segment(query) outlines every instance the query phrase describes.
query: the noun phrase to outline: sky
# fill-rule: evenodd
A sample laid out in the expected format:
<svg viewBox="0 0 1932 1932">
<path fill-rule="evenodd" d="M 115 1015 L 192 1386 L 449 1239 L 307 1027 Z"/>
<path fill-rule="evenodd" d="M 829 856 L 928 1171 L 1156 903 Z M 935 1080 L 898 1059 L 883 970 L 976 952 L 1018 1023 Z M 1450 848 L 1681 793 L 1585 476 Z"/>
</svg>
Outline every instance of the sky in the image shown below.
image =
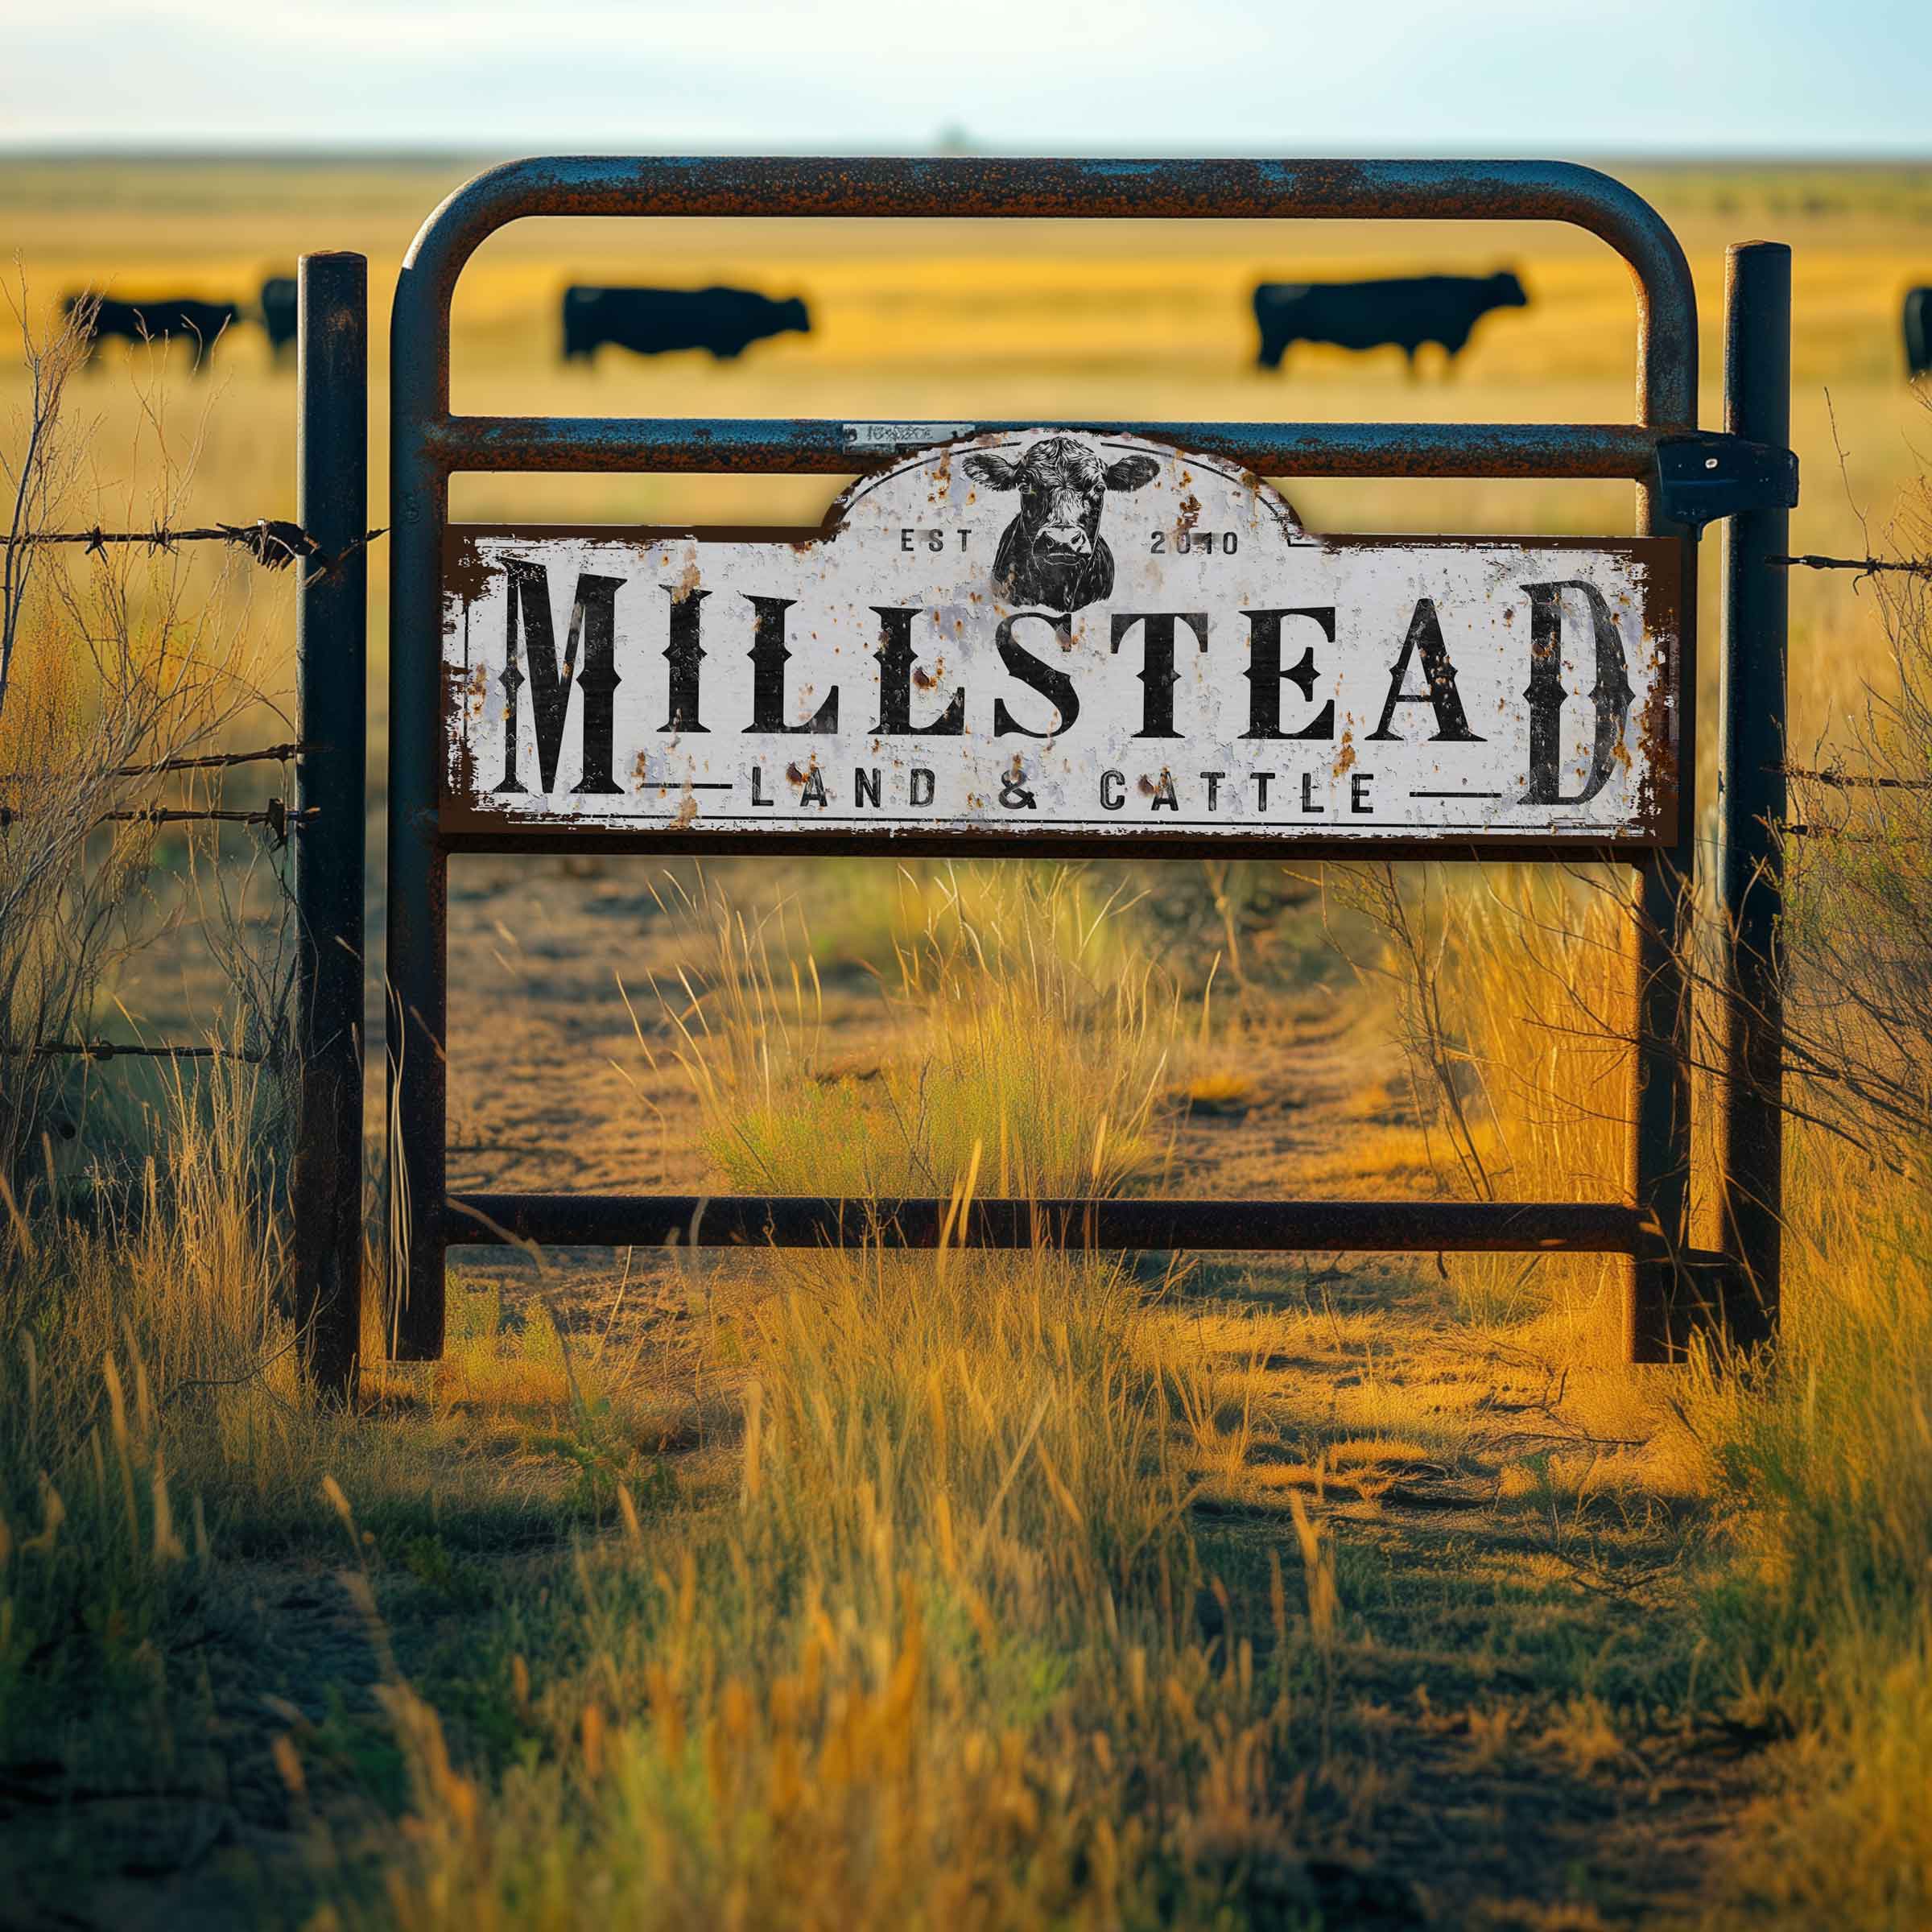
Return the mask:
<svg viewBox="0 0 1932 1932">
<path fill-rule="evenodd" d="M 775 6 L 745 0 L 528 0 L 386 6 L 364 0 L 95 0 L 76 15 L 39 0 L 0 0 L 0 145 L 14 148 L 451 148 L 498 155 L 540 151 L 929 151 L 949 130 L 992 152 L 1471 155 L 1923 155 L 1932 151 L 1932 13 L 1918 0 L 828 0 Z"/>
</svg>

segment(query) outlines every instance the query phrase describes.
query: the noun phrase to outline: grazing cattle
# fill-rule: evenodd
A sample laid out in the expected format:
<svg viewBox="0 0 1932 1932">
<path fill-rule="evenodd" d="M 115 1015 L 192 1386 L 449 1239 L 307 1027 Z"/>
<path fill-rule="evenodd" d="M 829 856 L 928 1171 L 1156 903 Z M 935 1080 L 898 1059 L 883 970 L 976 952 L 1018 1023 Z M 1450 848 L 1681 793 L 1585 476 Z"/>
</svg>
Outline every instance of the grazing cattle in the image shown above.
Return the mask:
<svg viewBox="0 0 1932 1932">
<path fill-rule="evenodd" d="M 1018 490 L 1019 509 L 1000 538 L 993 572 L 995 584 L 1013 604 L 1069 613 L 1110 594 L 1115 577 L 1113 554 L 1098 528 L 1105 493 L 1137 489 L 1154 477 L 1158 464 L 1145 454 L 1129 454 L 1108 464 L 1085 444 L 1069 437 L 1055 436 L 1034 443 L 1016 464 L 992 452 L 976 452 L 964 457 L 963 468 L 974 481 L 995 491 Z"/>
<path fill-rule="evenodd" d="M 1906 295 L 1904 309 L 1904 329 L 1909 382 L 1932 373 L 1932 287 L 1922 287 L 1911 290 Z"/>
<path fill-rule="evenodd" d="M 275 359 L 283 360 L 285 352 L 296 345 L 299 330 L 298 303 L 299 286 L 295 277 L 277 276 L 264 280 L 260 295 L 261 319 Z"/>
<path fill-rule="evenodd" d="M 563 305 L 564 360 L 592 359 L 597 349 L 606 343 L 645 355 L 703 349 L 716 359 L 736 359 L 753 341 L 788 332 L 810 332 L 809 315 L 802 299 L 774 300 L 751 291 L 719 286 L 700 290 L 572 287 L 566 291 Z"/>
<path fill-rule="evenodd" d="M 1413 377 L 1418 349 L 1426 343 L 1439 343 L 1451 361 L 1466 345 L 1478 320 L 1493 308 L 1526 307 L 1529 299 L 1517 276 L 1507 270 L 1482 278 L 1435 276 L 1313 284 L 1264 283 L 1257 287 L 1253 303 L 1260 332 L 1260 365 L 1270 369 L 1279 368 L 1288 348 L 1296 341 L 1330 344 L 1357 350 L 1393 345 L 1405 351 Z"/>
<path fill-rule="evenodd" d="M 100 299 L 96 305 L 89 332 L 89 354 L 103 336 L 115 336 L 134 343 L 174 338 L 186 340 L 192 346 L 196 370 L 212 360 L 214 345 L 224 330 L 241 320 L 241 310 L 233 303 L 213 303 L 184 297 L 130 302 Z M 69 316 L 95 300 L 80 295 L 66 299 L 62 312 Z"/>
</svg>

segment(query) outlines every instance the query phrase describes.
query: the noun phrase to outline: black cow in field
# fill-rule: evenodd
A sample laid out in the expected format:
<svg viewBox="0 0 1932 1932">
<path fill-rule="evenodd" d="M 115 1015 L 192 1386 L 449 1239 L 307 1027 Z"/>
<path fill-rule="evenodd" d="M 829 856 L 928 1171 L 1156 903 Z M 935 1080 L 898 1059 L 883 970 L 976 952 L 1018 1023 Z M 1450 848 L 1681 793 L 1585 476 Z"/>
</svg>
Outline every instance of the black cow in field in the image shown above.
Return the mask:
<svg viewBox="0 0 1932 1932">
<path fill-rule="evenodd" d="M 266 279 L 262 287 L 259 304 L 262 324 L 274 357 L 279 362 L 297 342 L 299 330 L 299 283 L 294 277 L 279 276 Z"/>
<path fill-rule="evenodd" d="M 719 286 L 698 290 L 572 287 L 567 291 L 563 303 L 564 360 L 593 359 L 597 349 L 606 343 L 646 355 L 702 349 L 717 359 L 736 359 L 753 341 L 788 332 L 810 332 L 807 307 L 801 299 L 774 300 L 748 291 Z"/>
<path fill-rule="evenodd" d="M 1932 373 L 1932 287 L 1920 287 L 1908 291 L 1904 304 L 1904 332 L 1909 382 Z"/>
<path fill-rule="evenodd" d="M 1526 307 L 1529 298 L 1516 274 L 1505 270 L 1485 277 L 1433 276 L 1315 284 L 1263 283 L 1257 287 L 1253 303 L 1260 332 L 1259 365 L 1268 369 L 1278 369 L 1289 347 L 1297 341 L 1331 344 L 1359 350 L 1393 345 L 1405 351 L 1413 377 L 1418 349 L 1426 343 L 1440 344 L 1451 361 L 1465 347 L 1478 320 L 1493 308 Z"/>
<path fill-rule="evenodd" d="M 1105 493 L 1138 489 L 1154 477 L 1158 466 L 1154 458 L 1130 453 L 1108 464 L 1085 444 L 1070 437 L 1055 436 L 1033 444 L 1016 464 L 993 452 L 976 452 L 964 458 L 963 468 L 974 481 L 994 491 L 1018 490 L 1019 510 L 1001 535 L 993 566 L 993 581 L 1013 604 L 1068 613 L 1109 595 L 1114 583 L 1113 555 L 1098 529 Z"/>
<path fill-rule="evenodd" d="M 120 336 L 131 344 L 175 338 L 190 342 L 197 371 L 212 361 L 214 345 L 224 330 L 242 320 L 237 304 L 180 298 L 127 302 L 80 295 L 68 297 L 63 303 L 63 313 L 70 316 L 91 304 L 95 305 L 89 333 L 89 354 L 104 336 Z"/>
</svg>

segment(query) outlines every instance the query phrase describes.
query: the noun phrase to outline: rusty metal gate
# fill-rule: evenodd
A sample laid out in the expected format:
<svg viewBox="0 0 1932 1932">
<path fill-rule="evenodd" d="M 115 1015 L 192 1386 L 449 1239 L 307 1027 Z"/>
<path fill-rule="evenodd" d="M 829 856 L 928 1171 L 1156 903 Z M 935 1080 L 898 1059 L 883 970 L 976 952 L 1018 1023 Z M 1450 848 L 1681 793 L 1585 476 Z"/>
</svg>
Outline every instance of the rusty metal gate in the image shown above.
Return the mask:
<svg viewBox="0 0 1932 1932">
<path fill-rule="evenodd" d="M 1697 305 L 1684 253 L 1655 211 L 1607 175 L 1573 165 L 1527 163 L 543 159 L 493 168 L 452 195 L 423 225 L 401 272 L 393 314 L 388 918 L 391 1348 L 401 1360 L 434 1359 L 444 1346 L 445 1250 L 469 1243 L 815 1245 L 868 1233 L 908 1248 L 939 1241 L 947 1201 L 448 1192 L 446 1174 L 447 867 L 456 852 L 852 852 L 869 848 L 844 830 L 786 835 L 585 826 L 550 830 L 448 817 L 441 601 L 450 476 L 459 472 L 880 472 L 931 435 L 931 425 L 872 425 L 862 444 L 835 420 L 496 418 L 451 413 L 449 316 L 455 284 L 477 246 L 508 222 L 535 216 L 1496 220 L 1568 222 L 1602 238 L 1628 262 L 1637 296 L 1635 421 L 1612 424 L 1152 423 L 1045 426 L 1174 444 L 1268 477 L 1617 478 L 1635 484 L 1637 533 L 1674 544 L 1681 604 L 1678 810 L 1664 843 L 1594 854 L 1544 840 L 1453 850 L 1438 840 L 1379 843 L 1379 857 L 1609 858 L 1634 870 L 1629 966 L 1636 1030 L 1626 1198 L 1587 1202 L 1091 1199 L 979 1199 L 955 1238 L 990 1248 L 1049 1242 L 1113 1249 L 1600 1252 L 1632 1257 L 1627 1341 L 1634 1360 L 1673 1360 L 1699 1329 L 1719 1325 L 1746 1343 L 1770 1334 L 1777 1303 L 1781 1051 L 1777 1003 L 1777 832 L 1783 814 L 1784 576 L 1765 560 L 1783 553 L 1797 472 L 1788 448 L 1789 251 L 1764 243 L 1732 250 L 1725 434 L 1699 431 Z M 1715 518 L 1732 518 L 1724 581 L 1722 920 L 1729 944 L 1717 1184 L 1724 1240 L 1710 1251 L 1690 1243 L 1692 979 L 1688 953 L 1696 835 L 1697 536 Z M 1134 837 L 979 840 L 938 832 L 894 841 L 898 853 L 1133 852 Z M 1254 838 L 1191 842 L 1164 836 L 1160 856 L 1275 850 Z M 1349 858 L 1360 844 L 1297 837 L 1298 857 Z M 1014 432 L 1040 425 L 981 423 L 946 428 Z"/>
</svg>

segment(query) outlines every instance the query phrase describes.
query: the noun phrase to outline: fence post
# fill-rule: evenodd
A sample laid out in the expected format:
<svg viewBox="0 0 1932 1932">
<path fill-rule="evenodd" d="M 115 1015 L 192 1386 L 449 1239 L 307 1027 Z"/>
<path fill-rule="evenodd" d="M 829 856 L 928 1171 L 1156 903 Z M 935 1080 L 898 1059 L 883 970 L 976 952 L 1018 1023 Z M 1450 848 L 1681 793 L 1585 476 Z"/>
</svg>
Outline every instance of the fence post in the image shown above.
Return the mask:
<svg viewBox="0 0 1932 1932">
<path fill-rule="evenodd" d="M 362 1307 L 362 1183 L 365 832 L 366 787 L 366 562 L 358 543 L 367 529 L 367 262 L 360 254 L 333 252 L 303 255 L 299 268 L 299 520 L 329 557 L 349 553 L 334 570 L 310 572 L 299 592 L 298 630 L 301 753 L 296 774 L 299 804 L 319 814 L 299 832 L 295 869 L 299 933 L 295 1003 L 300 1098 L 292 1172 L 297 1311 L 304 1366 L 312 1381 L 328 1399 L 352 1403 L 357 1390 Z"/>
<path fill-rule="evenodd" d="M 1723 576 L 1724 666 L 1720 780 L 1723 852 L 1719 902 L 1727 949 L 1724 1100 L 1718 1118 L 1717 1164 L 1727 1272 L 1726 1324 L 1732 1341 L 1744 1346 L 1771 1339 L 1777 1326 L 1781 1255 L 1783 1014 L 1781 828 L 1786 818 L 1788 571 L 1766 560 L 1789 552 L 1789 511 L 1766 507 L 1736 515 L 1727 524 Z M 1732 245 L 1728 254 L 1725 349 L 1725 429 L 1734 434 L 1783 449 L 1790 436 L 1791 256 L 1785 244 L 1759 242 Z"/>
</svg>

